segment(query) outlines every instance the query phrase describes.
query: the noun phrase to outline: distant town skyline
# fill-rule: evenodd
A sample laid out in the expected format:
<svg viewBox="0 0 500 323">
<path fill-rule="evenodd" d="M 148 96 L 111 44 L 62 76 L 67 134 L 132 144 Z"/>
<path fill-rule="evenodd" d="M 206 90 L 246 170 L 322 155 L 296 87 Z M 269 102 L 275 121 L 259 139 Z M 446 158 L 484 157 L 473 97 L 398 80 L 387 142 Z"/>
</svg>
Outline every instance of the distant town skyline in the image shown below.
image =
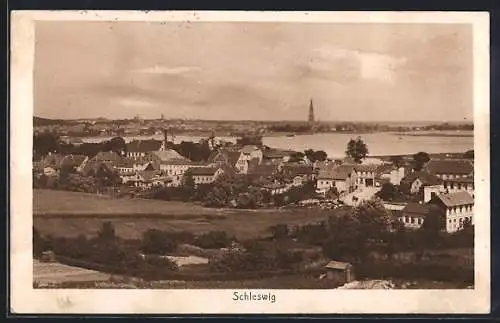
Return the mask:
<svg viewBox="0 0 500 323">
<path fill-rule="evenodd" d="M 470 26 L 454 24 L 406 24 L 246 23 L 198 22 L 194 23 L 100 22 L 40 22 L 36 22 L 34 114 L 39 117 L 57 119 L 130 119 L 137 115 L 145 119 L 159 119 L 163 113 L 165 119 L 308 121 L 310 99 L 314 101 L 314 118 L 320 122 L 350 121 L 367 122 L 443 122 L 472 121 L 472 32 Z"/>
</svg>

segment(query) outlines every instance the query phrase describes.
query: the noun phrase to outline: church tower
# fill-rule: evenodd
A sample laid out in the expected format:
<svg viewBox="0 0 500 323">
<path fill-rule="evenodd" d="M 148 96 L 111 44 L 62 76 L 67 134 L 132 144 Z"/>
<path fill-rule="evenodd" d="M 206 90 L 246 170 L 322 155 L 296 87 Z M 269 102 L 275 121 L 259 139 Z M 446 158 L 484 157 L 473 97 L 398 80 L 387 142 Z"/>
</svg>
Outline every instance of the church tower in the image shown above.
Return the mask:
<svg viewBox="0 0 500 323">
<path fill-rule="evenodd" d="M 312 124 L 313 123 L 315 122 L 314 110 L 313 103 L 312 99 L 310 100 L 309 111 L 308 122 Z"/>
</svg>

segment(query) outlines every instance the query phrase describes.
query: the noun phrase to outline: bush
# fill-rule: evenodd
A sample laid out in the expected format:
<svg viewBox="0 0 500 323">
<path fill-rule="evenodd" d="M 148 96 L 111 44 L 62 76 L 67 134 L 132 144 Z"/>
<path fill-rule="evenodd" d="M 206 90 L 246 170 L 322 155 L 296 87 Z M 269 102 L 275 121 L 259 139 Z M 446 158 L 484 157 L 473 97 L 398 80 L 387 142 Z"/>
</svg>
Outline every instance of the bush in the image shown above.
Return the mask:
<svg viewBox="0 0 500 323">
<path fill-rule="evenodd" d="M 154 229 L 150 229 L 143 234 L 142 247 L 142 251 L 147 254 L 153 254 L 162 255 L 175 250 L 178 244 L 176 240 L 172 237 L 171 233 L 168 233 L 160 230 Z"/>
<path fill-rule="evenodd" d="M 234 238 L 228 236 L 225 231 L 213 231 L 203 234 L 195 239 L 195 245 L 205 249 L 216 249 L 220 248 L 229 247 L 234 239 Z"/>
</svg>

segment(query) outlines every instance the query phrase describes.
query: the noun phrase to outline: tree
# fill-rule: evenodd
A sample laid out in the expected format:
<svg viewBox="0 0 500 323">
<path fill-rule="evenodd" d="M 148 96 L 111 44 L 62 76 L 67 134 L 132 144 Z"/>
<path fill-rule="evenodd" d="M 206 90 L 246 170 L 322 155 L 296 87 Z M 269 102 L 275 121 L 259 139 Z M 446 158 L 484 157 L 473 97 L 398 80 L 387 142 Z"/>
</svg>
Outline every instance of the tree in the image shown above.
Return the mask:
<svg viewBox="0 0 500 323">
<path fill-rule="evenodd" d="M 42 133 L 38 133 L 33 135 L 33 148 L 35 156 L 44 156 L 50 153 L 55 153 L 59 151 L 59 137 L 55 134 L 48 132 L 44 132 Z"/>
<path fill-rule="evenodd" d="M 197 237 L 195 241 L 195 245 L 205 249 L 215 249 L 222 248 L 230 246 L 232 241 L 233 241 L 233 237 L 231 237 L 224 231 L 212 231 L 202 234 L 201 236 Z"/>
<path fill-rule="evenodd" d="M 122 137 L 115 137 L 110 140 L 104 143 L 103 146 L 102 150 L 105 151 L 112 151 L 116 152 L 121 155 L 125 153 L 127 151 L 127 147 L 125 141 Z"/>
<path fill-rule="evenodd" d="M 326 152 L 322 150 L 317 150 L 319 151 L 315 151 L 313 155 L 313 160 L 310 161 L 324 161 L 326 160 L 328 156 Z"/>
<path fill-rule="evenodd" d="M 285 224 L 276 224 L 278 225 L 271 226 L 269 229 L 274 239 L 280 239 L 285 238 L 288 236 L 289 232 L 288 226 Z"/>
<path fill-rule="evenodd" d="M 391 183 L 390 182 L 386 182 L 384 183 L 383 183 L 380 191 L 376 193 L 376 196 L 380 198 L 385 201 L 391 201 L 396 197 L 397 191 L 396 187 Z"/>
<path fill-rule="evenodd" d="M 403 160 L 402 156 L 396 155 L 398 156 L 392 156 L 390 157 L 390 161 L 392 162 L 394 166 L 399 167 L 401 167 L 403 164 Z"/>
<path fill-rule="evenodd" d="M 368 150 L 367 146 L 359 136 L 356 140 L 352 139 L 348 142 L 346 151 L 345 152 L 347 156 L 353 159 L 356 163 L 360 163 L 362 159 L 366 157 L 368 154 Z"/>
<path fill-rule="evenodd" d="M 120 183 L 121 181 L 120 177 L 114 170 L 109 168 L 106 164 L 102 163 L 97 166 L 97 168 L 95 172 L 95 177 L 100 185 L 101 187 L 114 186 Z"/>
<path fill-rule="evenodd" d="M 182 186 L 186 189 L 192 191 L 194 191 L 195 187 L 195 181 L 193 176 L 191 172 L 189 170 L 185 172 L 182 178 Z"/>
<path fill-rule="evenodd" d="M 426 163 L 430 160 L 430 157 L 428 153 L 424 152 L 419 152 L 413 155 L 414 166 L 414 170 L 418 171 L 422 169 Z"/>
<path fill-rule="evenodd" d="M 442 229 L 444 229 L 445 223 L 445 218 L 439 206 L 433 204 L 429 204 L 427 214 L 420 230 L 422 234 L 423 240 L 427 245 L 433 246 L 436 242 Z"/>
<path fill-rule="evenodd" d="M 326 194 L 326 198 L 336 200 L 334 199 L 338 199 L 340 194 L 339 194 L 338 190 L 336 186 L 333 186 L 328 190 Z"/>
<path fill-rule="evenodd" d="M 339 216 L 330 216 L 328 223 L 328 231 L 329 235 L 322 247 L 323 254 L 328 258 L 341 261 L 357 261 L 361 257 L 359 224 L 357 219 L 349 214 L 343 214 Z"/>
<path fill-rule="evenodd" d="M 357 242 L 358 254 L 361 259 L 363 259 L 367 256 L 369 251 L 375 248 L 383 246 L 386 242 L 389 233 L 392 229 L 392 225 L 391 216 L 379 200 L 369 200 L 363 202 L 352 210 L 352 215 L 356 220 L 358 225 L 357 230 L 358 231 Z"/>
<path fill-rule="evenodd" d="M 474 159 L 474 150 L 469 150 L 465 152 L 463 156 L 464 158 L 469 159 Z"/>
<path fill-rule="evenodd" d="M 290 155 L 290 159 L 289 162 L 298 162 L 303 160 L 305 155 L 304 153 L 300 152 L 295 152 Z"/>
<path fill-rule="evenodd" d="M 307 149 L 309 150 L 305 150 L 304 153 L 308 160 L 312 162 L 321 161 L 325 161 L 327 158 L 327 154 L 326 152 L 321 150 L 315 151 L 311 149 Z"/>
<path fill-rule="evenodd" d="M 98 238 L 102 240 L 109 241 L 113 240 L 116 238 L 115 229 L 112 223 L 108 221 L 107 221 L 103 223 L 101 228 L 98 232 Z"/>
<path fill-rule="evenodd" d="M 144 232 L 142 242 L 142 249 L 144 253 L 150 254 L 163 255 L 169 252 L 174 251 L 177 247 L 177 241 L 171 237 L 168 233 L 160 230 L 155 229 L 151 229 Z"/>
<path fill-rule="evenodd" d="M 239 146 L 251 145 L 262 146 L 262 136 L 254 135 L 245 135 L 239 138 L 238 137 L 236 144 Z"/>
</svg>

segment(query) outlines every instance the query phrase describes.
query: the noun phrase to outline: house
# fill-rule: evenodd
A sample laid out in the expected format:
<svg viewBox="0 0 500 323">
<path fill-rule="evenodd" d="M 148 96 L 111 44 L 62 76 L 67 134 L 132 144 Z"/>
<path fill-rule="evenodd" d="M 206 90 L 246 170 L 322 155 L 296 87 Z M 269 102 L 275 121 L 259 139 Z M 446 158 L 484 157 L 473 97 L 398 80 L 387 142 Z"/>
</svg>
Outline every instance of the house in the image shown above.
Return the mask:
<svg viewBox="0 0 500 323">
<path fill-rule="evenodd" d="M 253 179 L 269 180 L 273 180 L 278 172 L 278 165 L 276 164 L 261 164 L 259 165 L 253 165 L 255 166 L 249 168 L 246 175 Z"/>
<path fill-rule="evenodd" d="M 292 186 L 302 186 L 306 184 L 308 179 L 304 176 L 298 175 L 293 178 Z"/>
<path fill-rule="evenodd" d="M 49 155 L 45 156 L 41 161 L 40 165 L 42 170 L 43 169 L 44 169 L 44 173 L 47 167 L 47 171 L 57 173 L 60 169 L 63 162 L 65 158 L 65 156 L 61 154 L 53 154 L 49 153 Z"/>
<path fill-rule="evenodd" d="M 420 192 L 422 187 L 440 185 L 442 181 L 440 178 L 433 174 L 426 171 L 414 171 L 409 174 L 402 179 L 402 182 L 406 184 L 410 187 L 410 193 L 414 194 Z"/>
<path fill-rule="evenodd" d="M 286 192 L 290 189 L 290 186 L 278 183 L 272 183 L 270 184 L 264 185 L 262 188 L 267 191 L 272 195 L 276 195 L 285 193 Z"/>
<path fill-rule="evenodd" d="M 167 186 L 171 179 L 170 177 L 163 175 L 160 171 L 152 170 L 145 171 L 137 172 L 121 175 L 122 183 L 145 189 L 150 189 L 148 188 L 156 187 Z"/>
<path fill-rule="evenodd" d="M 78 172 L 81 172 L 86 163 L 89 159 L 88 156 L 80 155 L 75 155 L 71 154 L 64 157 L 60 165 L 61 168 L 71 168 Z"/>
<path fill-rule="evenodd" d="M 205 166 L 199 167 L 191 167 L 187 169 L 186 173 L 187 173 L 191 174 L 196 185 L 197 184 L 209 184 L 214 182 L 223 172 L 222 168 L 214 167 L 203 167 Z"/>
<path fill-rule="evenodd" d="M 474 198 L 475 194 L 474 177 L 472 176 L 467 176 L 469 177 L 461 178 L 454 178 L 443 180 L 443 184 L 442 184 L 444 192 L 453 193 L 463 191 L 469 192 L 468 193 Z"/>
<path fill-rule="evenodd" d="M 473 176 L 474 168 L 473 164 L 469 160 L 461 159 L 432 159 L 425 165 L 424 170 L 442 179 L 442 180 L 453 179 L 465 178 Z"/>
<path fill-rule="evenodd" d="M 126 157 L 131 158 L 137 158 L 146 157 L 150 153 L 155 151 L 159 151 L 163 146 L 163 142 L 159 140 L 135 140 L 130 142 L 126 144 Z"/>
<path fill-rule="evenodd" d="M 317 179 L 317 190 L 322 193 L 326 193 L 330 188 L 335 187 L 340 194 L 349 193 L 353 191 L 355 186 L 356 174 L 355 170 L 354 165 L 341 165 L 337 166 L 332 163 L 325 168 L 320 170 Z"/>
<path fill-rule="evenodd" d="M 441 194 L 434 194 L 430 202 L 428 203 L 436 205 L 440 208 L 443 216 L 446 220 L 446 232 L 454 232 L 460 229 L 463 223 L 466 219 L 473 223 L 474 205 L 474 199 L 467 191 L 460 191 L 455 193 Z"/>
<path fill-rule="evenodd" d="M 266 163 L 277 164 L 281 163 L 286 162 L 290 159 L 290 157 L 293 153 L 293 151 L 284 150 L 272 149 L 267 149 L 263 151 L 263 162 Z"/>
<path fill-rule="evenodd" d="M 259 164 L 262 162 L 263 158 L 263 151 L 258 147 L 254 145 L 245 145 L 244 147 L 239 150 L 241 154 L 239 158 L 241 160 L 245 160 L 249 161 L 250 160 L 257 159 Z"/>
<path fill-rule="evenodd" d="M 325 265 L 326 277 L 327 279 L 335 281 L 341 285 L 351 282 L 355 280 L 355 275 L 353 267 L 350 263 L 344 262 L 334 261 L 330 261 Z"/>
<path fill-rule="evenodd" d="M 430 208 L 428 204 L 414 203 L 408 203 L 401 211 L 399 218 L 399 222 L 400 221 L 404 224 L 405 228 L 415 229 L 419 229 L 422 225 L 424 221 L 426 216 L 429 214 Z"/>
<path fill-rule="evenodd" d="M 110 164 L 114 166 L 119 164 L 122 163 L 122 157 L 117 153 L 113 151 L 109 151 L 105 152 L 100 152 L 89 161 L 90 162 L 102 162 Z"/>
<path fill-rule="evenodd" d="M 86 164 L 84 168 L 82 170 L 82 175 L 87 176 L 96 176 L 99 172 L 100 171 L 104 170 L 106 173 L 111 174 L 115 173 L 115 167 L 110 162 L 102 161 L 93 161 L 91 160 L 90 162 Z"/>
<path fill-rule="evenodd" d="M 136 164 L 134 161 L 134 160 L 128 158 L 124 158 L 121 163 L 117 164 L 115 167 L 115 168 L 120 175 L 130 174 L 136 171 L 137 169 Z"/>
<path fill-rule="evenodd" d="M 249 160 L 245 159 L 243 154 L 242 154 L 236 163 L 236 169 L 238 173 L 243 174 L 247 174 L 249 170 L 250 169 L 254 168 L 258 165 L 260 164 L 259 160 L 258 158 L 254 158 Z"/>
<path fill-rule="evenodd" d="M 186 159 L 170 159 L 172 160 L 161 162 L 159 168 L 164 174 L 171 177 L 174 185 L 180 185 L 182 177 L 187 170 L 192 167 L 198 164 Z"/>
<path fill-rule="evenodd" d="M 142 177 L 140 182 L 138 183 L 139 187 L 146 188 L 165 186 L 170 182 L 172 181 L 170 177 L 163 175 L 160 171 L 154 170 L 147 170 L 139 173 L 141 177 Z"/>
<path fill-rule="evenodd" d="M 354 171 L 356 175 L 355 182 L 355 184 L 356 188 L 365 187 L 373 187 L 375 186 L 376 178 L 377 171 L 379 166 L 373 164 L 367 165 L 360 164 L 362 165 L 354 165 Z"/>
<path fill-rule="evenodd" d="M 120 177 L 122 181 L 122 183 L 126 185 L 139 186 L 138 183 L 142 181 L 143 181 L 143 177 L 137 172 L 127 172 L 129 173 L 124 173 L 120 174 Z"/>
<path fill-rule="evenodd" d="M 176 151 L 172 149 L 165 149 L 167 150 L 162 150 L 154 151 L 149 153 L 153 160 L 156 160 L 160 162 L 167 162 L 171 160 L 188 160 Z"/>
<path fill-rule="evenodd" d="M 225 150 L 221 149 L 211 154 L 208 159 L 208 163 L 212 164 L 213 165 L 227 165 L 235 168 L 237 163 L 240 158 L 241 154 L 241 152 L 237 151 Z"/>
<path fill-rule="evenodd" d="M 384 182 L 388 182 L 394 185 L 400 185 L 401 182 L 405 175 L 405 167 L 396 167 L 390 164 L 383 164 L 378 167 L 376 173 L 376 186 L 380 186 Z"/>
<path fill-rule="evenodd" d="M 279 168 L 281 173 L 286 177 L 290 178 L 294 178 L 297 176 L 301 176 L 305 178 L 307 180 L 311 180 L 315 179 L 314 169 L 312 165 L 296 164 L 287 164 L 280 167 Z"/>
<path fill-rule="evenodd" d="M 386 163 L 381 159 L 379 158 L 367 157 L 361 160 L 361 165 L 382 165 Z"/>
</svg>

